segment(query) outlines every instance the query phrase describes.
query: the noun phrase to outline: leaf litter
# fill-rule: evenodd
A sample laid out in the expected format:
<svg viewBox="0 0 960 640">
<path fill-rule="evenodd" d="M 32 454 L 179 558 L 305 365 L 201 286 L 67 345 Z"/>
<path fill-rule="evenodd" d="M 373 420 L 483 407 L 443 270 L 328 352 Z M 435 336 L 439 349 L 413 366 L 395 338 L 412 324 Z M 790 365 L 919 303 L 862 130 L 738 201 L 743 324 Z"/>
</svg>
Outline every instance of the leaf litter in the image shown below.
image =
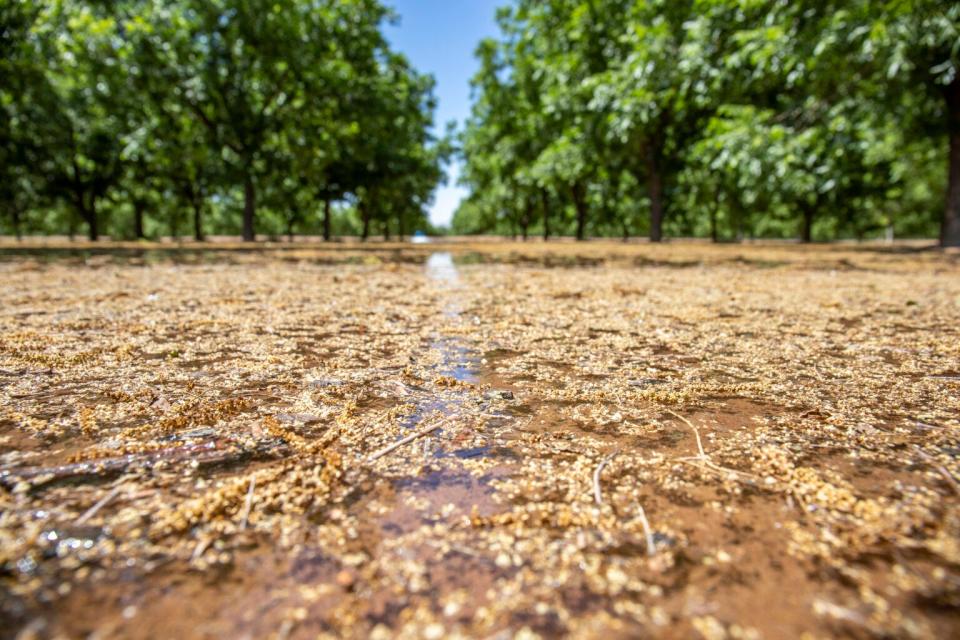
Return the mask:
<svg viewBox="0 0 960 640">
<path fill-rule="evenodd" d="M 960 268 L 951 254 L 871 251 L 838 248 L 478 244 L 371 252 L 358 261 L 336 251 L 261 252 L 185 264 L 169 259 L 80 265 L 55 259 L 38 264 L 18 257 L 4 260 L 0 328 L 0 549 L 3 629 L 43 637 L 87 635 L 215 637 L 406 637 L 701 636 L 706 638 L 857 637 L 937 638 L 955 635 L 960 625 L 960 514 L 957 491 L 960 414 Z"/>
</svg>

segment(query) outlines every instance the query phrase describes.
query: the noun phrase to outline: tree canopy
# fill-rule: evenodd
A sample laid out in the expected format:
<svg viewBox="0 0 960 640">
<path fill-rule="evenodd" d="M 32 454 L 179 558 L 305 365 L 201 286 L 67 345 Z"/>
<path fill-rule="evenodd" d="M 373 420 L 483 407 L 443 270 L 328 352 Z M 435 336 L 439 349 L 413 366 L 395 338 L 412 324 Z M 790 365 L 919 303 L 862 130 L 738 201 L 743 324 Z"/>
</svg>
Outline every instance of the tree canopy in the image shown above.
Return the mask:
<svg viewBox="0 0 960 640">
<path fill-rule="evenodd" d="M 733 239 L 748 236 L 800 237 L 804 240 L 867 236 L 892 227 L 898 235 L 940 235 L 943 245 L 960 245 L 960 5 L 923 0 L 806 2 L 735 0 L 519 0 L 499 11 L 500 38 L 484 40 L 476 49 L 481 68 L 473 79 L 474 104 L 460 143 L 466 166 L 462 177 L 471 194 L 455 215 L 454 228 L 458 232 L 571 233 L 577 236 L 646 234 L 656 242 L 666 233 Z"/>
<path fill-rule="evenodd" d="M 225 233 L 253 240 L 258 231 L 272 235 L 302 233 L 401 236 L 428 225 L 425 212 L 455 145 L 463 158 L 462 180 L 471 193 L 454 216 L 453 232 L 596 236 L 709 236 L 718 241 L 756 237 L 798 237 L 804 241 L 877 236 L 939 236 L 942 244 L 960 247 L 960 5 L 924 0 L 793 2 L 785 0 L 515 0 L 497 12 L 501 35 L 478 44 L 472 111 L 456 143 L 433 133 L 433 81 L 390 47 L 381 29 L 394 13 L 379 0 L 23 0 L 0 5 L 0 233 L 87 233 L 90 238 Z"/>
<path fill-rule="evenodd" d="M 0 7 L 0 199 L 5 216 L 0 223 L 16 232 L 76 232 L 82 225 L 93 240 L 106 231 L 113 237 L 142 237 L 161 234 L 182 235 L 184 216 L 192 218 L 192 235 L 201 240 L 207 232 L 240 233 L 248 241 L 260 230 L 273 234 L 312 230 L 330 238 L 335 221 L 343 232 L 364 230 L 373 222 L 401 233 L 427 225 L 425 212 L 450 146 L 433 135 L 433 82 L 388 45 L 381 28 L 394 14 L 378 0 L 60 0 L 56 2 L 25 0 Z"/>
</svg>

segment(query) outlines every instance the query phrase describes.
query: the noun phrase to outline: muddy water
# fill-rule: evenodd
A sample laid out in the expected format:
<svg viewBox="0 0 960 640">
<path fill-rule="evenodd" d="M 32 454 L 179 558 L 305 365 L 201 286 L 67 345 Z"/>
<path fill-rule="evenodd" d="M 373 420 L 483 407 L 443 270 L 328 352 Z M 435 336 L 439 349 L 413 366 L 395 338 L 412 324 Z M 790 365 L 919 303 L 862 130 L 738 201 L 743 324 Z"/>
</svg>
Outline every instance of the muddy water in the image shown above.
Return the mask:
<svg viewBox="0 0 960 640">
<path fill-rule="evenodd" d="M 418 518 L 403 505 L 417 503 L 446 508 L 452 515 L 466 515 L 474 511 L 490 512 L 497 508 L 491 499 L 492 490 L 488 481 L 503 470 L 498 469 L 493 475 L 475 476 L 466 469 L 461 460 L 496 457 L 508 462 L 510 451 L 497 444 L 509 417 L 499 408 L 489 406 L 477 392 L 484 380 L 479 349 L 469 338 L 463 336 L 463 325 L 466 321 L 462 315 L 464 287 L 451 254 L 446 252 L 437 252 L 430 255 L 425 264 L 425 274 L 432 287 L 440 294 L 441 301 L 431 337 L 423 356 L 440 384 L 430 389 L 420 388 L 410 389 L 415 407 L 403 425 L 410 429 L 418 428 L 424 421 L 441 418 L 455 422 L 474 419 L 479 412 L 485 419 L 484 426 L 495 432 L 478 441 L 474 432 L 464 447 L 458 444 L 462 439 L 454 426 L 448 434 L 441 429 L 428 436 L 420 446 L 424 454 L 438 461 L 439 468 L 432 469 L 425 478 L 399 478 L 393 483 L 398 495 L 385 519 L 394 533 L 405 529 L 396 526 L 398 519 L 413 527 L 418 526 Z M 456 509 L 450 512 L 451 503 Z"/>
<path fill-rule="evenodd" d="M 216 434 L 233 439 L 245 456 L 219 467 L 190 469 L 181 456 L 103 484 L 76 478 L 26 493 L 2 493 L 0 637 L 162 637 L 299 638 L 330 637 L 511 637 L 527 627 L 543 637 L 697 637 L 835 637 L 958 637 L 956 450 L 954 336 L 944 328 L 958 294 L 941 274 L 856 273 L 839 290 L 822 265 L 767 275 L 750 265 L 670 272 L 643 257 L 635 269 L 558 270 L 457 267 L 449 257 L 423 253 L 390 268 L 321 269 L 277 260 L 221 269 L 116 269 L 116 277 L 92 278 L 57 268 L 18 270 L 8 290 L 15 335 L 4 336 L 2 405 L 55 424 L 0 414 L 4 465 L 53 464 L 79 453 L 113 452 L 112 439 L 143 446 L 139 460 Z M 368 464 L 365 456 L 443 416 L 443 428 Z M 250 410 L 218 410 L 225 398 L 251 399 Z M 642 504 L 654 542 L 648 547 L 636 517 Z M 179 513 L 189 528 L 157 531 Z M 262 330 L 263 315 L 276 315 L 277 334 Z M 319 276 L 328 278 L 323 297 L 310 297 Z M 87 404 L 98 422 L 78 420 Z M 509 388 L 517 400 L 489 394 Z M 110 495 L 96 516 L 83 515 Z M 480 272 L 490 288 L 471 285 Z M 595 505 L 596 479 L 605 504 Z"/>
<path fill-rule="evenodd" d="M 412 407 L 400 425 L 411 432 L 436 419 L 448 419 L 449 425 L 391 454 L 387 465 L 368 475 L 339 519 L 356 523 L 356 536 L 345 549 L 312 539 L 291 549 L 275 546 L 274 541 L 252 532 L 232 553 L 232 560 L 224 566 L 202 571 L 183 559 L 163 558 L 156 569 L 133 568 L 121 575 L 106 574 L 73 590 L 47 612 L 23 612 L 22 622 L 41 637 L 53 637 L 59 632 L 78 638 L 95 631 L 107 637 L 267 637 L 313 637 L 345 608 L 365 618 L 393 626 L 404 601 L 391 586 L 404 582 L 395 568 L 413 563 L 425 568 L 429 590 L 438 597 L 456 591 L 467 592 L 464 615 L 484 604 L 487 590 L 504 571 L 468 549 L 453 550 L 443 557 L 422 531 L 431 528 L 460 526 L 470 516 L 490 516 L 507 508 L 495 499 L 494 481 L 509 474 L 514 459 L 500 440 L 510 425 L 501 398 L 487 394 L 479 346 L 470 339 L 463 313 L 465 286 L 449 253 L 433 253 L 425 263 L 424 274 L 439 303 L 430 322 L 432 330 L 412 365 L 422 376 L 422 384 L 400 383 L 399 396 Z M 378 570 L 356 562 L 354 558 L 377 559 Z M 306 620 L 291 620 L 290 612 L 307 610 Z"/>
<path fill-rule="evenodd" d="M 473 346 L 461 337 L 448 334 L 461 323 L 461 298 L 462 284 L 450 253 L 438 252 L 430 255 L 425 265 L 425 274 L 432 287 L 440 292 L 443 300 L 434 324 L 434 328 L 422 359 L 435 363 L 431 367 L 435 377 L 451 379 L 457 383 L 475 384 L 479 382 L 480 372 L 479 368 L 480 358 Z M 449 392 L 433 392 L 421 388 L 411 389 L 415 399 L 415 409 L 405 423 L 407 427 L 414 427 L 430 416 L 455 416 L 462 412 L 467 396 L 463 389 L 452 386 Z"/>
</svg>

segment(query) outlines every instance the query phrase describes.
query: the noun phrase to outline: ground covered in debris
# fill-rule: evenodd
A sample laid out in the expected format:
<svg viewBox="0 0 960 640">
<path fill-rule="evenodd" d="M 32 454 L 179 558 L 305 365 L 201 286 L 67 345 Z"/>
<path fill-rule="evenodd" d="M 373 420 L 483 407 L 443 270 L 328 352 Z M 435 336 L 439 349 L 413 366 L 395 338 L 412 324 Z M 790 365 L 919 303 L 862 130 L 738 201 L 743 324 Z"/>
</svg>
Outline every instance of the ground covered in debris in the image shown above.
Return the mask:
<svg viewBox="0 0 960 640">
<path fill-rule="evenodd" d="M 941 638 L 960 634 L 960 260 L 956 254 L 899 248 L 759 246 L 467 243 L 321 250 L 305 246 L 248 251 L 214 246 L 194 251 L 133 249 L 0 251 L 0 637 L 99 637 L 634 637 L 775 638 L 809 636 Z"/>
</svg>

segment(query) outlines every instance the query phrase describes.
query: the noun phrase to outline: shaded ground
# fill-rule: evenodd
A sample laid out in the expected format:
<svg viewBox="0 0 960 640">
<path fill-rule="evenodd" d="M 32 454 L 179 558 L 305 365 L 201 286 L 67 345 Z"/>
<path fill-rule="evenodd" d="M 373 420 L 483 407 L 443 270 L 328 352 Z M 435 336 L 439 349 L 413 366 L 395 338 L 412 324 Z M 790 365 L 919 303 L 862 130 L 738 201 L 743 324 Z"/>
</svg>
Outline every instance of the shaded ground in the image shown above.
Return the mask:
<svg viewBox="0 0 960 640">
<path fill-rule="evenodd" d="M 0 251 L 0 636 L 135 637 L 381 637 L 516 636 L 765 638 L 831 636 L 933 638 L 958 634 L 960 598 L 960 266 L 956 253 L 842 247 L 463 243 L 442 246 L 290 247 L 256 252 L 211 244 L 188 253 L 130 247 L 117 251 Z M 431 432 L 374 459 L 385 445 L 430 428 Z"/>
</svg>

